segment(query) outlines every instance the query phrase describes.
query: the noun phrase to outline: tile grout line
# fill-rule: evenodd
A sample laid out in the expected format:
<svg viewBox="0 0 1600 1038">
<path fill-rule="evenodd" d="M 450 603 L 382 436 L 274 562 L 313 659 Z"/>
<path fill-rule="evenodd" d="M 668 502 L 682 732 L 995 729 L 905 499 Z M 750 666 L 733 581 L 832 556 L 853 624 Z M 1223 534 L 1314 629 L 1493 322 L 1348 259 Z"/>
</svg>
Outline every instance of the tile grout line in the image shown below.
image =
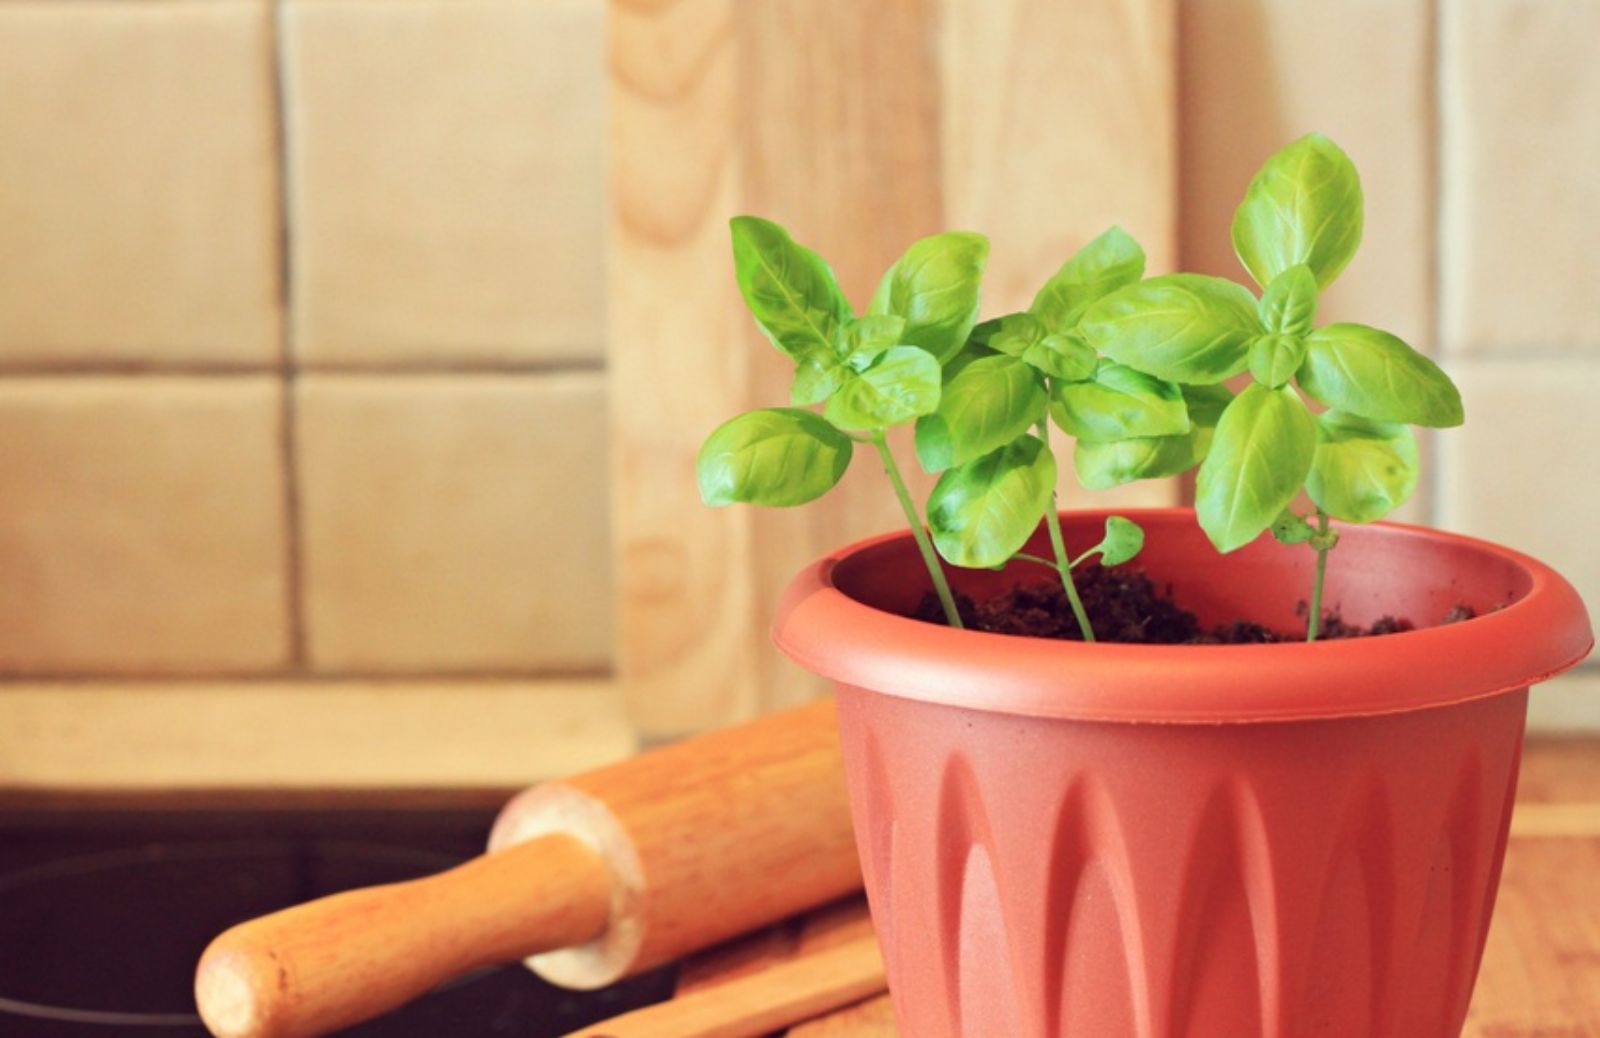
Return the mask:
<svg viewBox="0 0 1600 1038">
<path fill-rule="evenodd" d="M 554 376 L 574 374 L 605 374 L 604 360 L 486 362 L 462 361 L 394 361 L 371 364 L 356 362 L 305 362 L 292 364 L 296 374 L 336 377 L 510 376 L 515 377 Z M 37 378 L 142 377 L 242 378 L 283 375 L 286 364 L 219 364 L 203 362 L 160 362 L 0 363 L 0 380 Z"/>
<path fill-rule="evenodd" d="M 13 671 L 0 674 L 0 699 L 15 688 L 40 685 L 63 689 L 84 688 L 92 690 L 160 684 L 165 690 L 218 684 L 261 685 L 287 684 L 298 687 L 345 684 L 376 685 L 492 685 L 519 686 L 579 682 L 614 682 L 617 674 L 608 665 L 578 665 L 525 670 L 514 668 L 427 668 L 374 670 L 358 668 L 342 668 L 230 672 L 225 670 L 168 673 L 106 672 L 41 672 Z"/>
<path fill-rule="evenodd" d="M 279 342 L 280 378 L 280 461 L 283 492 L 285 591 L 285 612 L 288 640 L 287 671 L 301 677 L 308 667 L 303 541 L 296 419 L 295 315 L 292 282 L 292 197 L 287 73 L 285 59 L 284 0 L 271 0 L 266 12 L 270 45 L 279 207 L 278 243 L 279 247 L 278 282 L 281 320 Z"/>
</svg>

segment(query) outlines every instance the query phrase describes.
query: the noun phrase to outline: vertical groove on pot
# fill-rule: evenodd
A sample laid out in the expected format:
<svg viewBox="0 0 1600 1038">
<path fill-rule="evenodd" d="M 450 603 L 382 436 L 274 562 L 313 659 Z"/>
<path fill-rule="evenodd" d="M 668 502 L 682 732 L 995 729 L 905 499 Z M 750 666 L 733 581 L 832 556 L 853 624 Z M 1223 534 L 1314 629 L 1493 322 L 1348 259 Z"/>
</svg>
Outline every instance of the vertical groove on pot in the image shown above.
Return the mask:
<svg viewBox="0 0 1600 1038">
<path fill-rule="evenodd" d="M 1260 994 L 1265 980 L 1245 853 L 1240 835 L 1236 787 L 1232 782 L 1214 784 L 1196 817 L 1189 839 L 1187 862 L 1179 886 L 1180 909 L 1174 939 L 1177 951 L 1167 983 L 1172 993 L 1168 1033 L 1181 1038 L 1228 1035 L 1257 1035 L 1265 1033 Z"/>
<path fill-rule="evenodd" d="M 958 752 L 947 759 L 940 782 L 936 867 L 939 872 L 940 932 L 953 946 L 946 948 L 943 958 L 949 1018 L 961 1022 L 961 1034 L 971 1034 L 989 1026 L 1004 1026 L 1004 1033 L 1023 1036 L 1016 1004 L 1020 971 L 1014 953 L 1008 900 L 1002 897 L 1001 884 L 1011 873 L 1010 862 L 1000 861 L 979 784 L 970 761 Z"/>
<path fill-rule="evenodd" d="M 1449 822 L 1452 868 L 1450 876 L 1452 911 L 1452 947 L 1462 949 L 1450 957 L 1445 985 L 1453 1013 L 1447 1025 L 1458 1033 L 1464 1022 L 1476 973 L 1471 967 L 1477 957 L 1467 950 L 1475 948 L 1482 925 L 1479 916 L 1482 911 L 1489 864 L 1481 850 L 1487 841 L 1483 831 L 1492 811 L 1488 801 L 1499 802 L 1498 789 L 1492 793 L 1485 787 L 1481 746 L 1473 745 L 1468 752 L 1459 772 Z"/>
<path fill-rule="evenodd" d="M 894 812 L 888 812 L 888 817 L 881 817 L 872 806 L 894 802 L 889 769 L 885 762 L 880 740 L 869 732 L 863 747 L 865 795 L 853 798 L 856 812 L 855 824 L 856 840 L 864 876 L 871 876 L 872 902 L 881 901 L 885 909 L 873 913 L 874 927 L 885 956 L 892 954 L 895 944 L 893 925 L 894 913 L 888 906 L 892 905 L 895 849 L 898 820 Z"/>
<path fill-rule="evenodd" d="M 1117 814 L 1103 783 L 1094 774 L 1076 773 L 1058 809 L 1046 868 L 1045 920 L 1059 920 L 1059 925 L 1045 927 L 1044 1012 L 1048 1035 L 1106 1033 L 1103 1021 L 1106 1011 L 1093 1012 L 1097 1004 L 1109 1004 L 1112 1020 L 1133 1020 L 1135 1029 L 1130 1038 L 1152 1038 L 1152 1024 L 1137 908 L 1125 841 Z"/>
<path fill-rule="evenodd" d="M 1373 769 L 1353 785 L 1328 854 L 1328 866 L 1310 916 L 1317 921 L 1311 927 L 1302 977 L 1298 980 L 1299 1004 L 1311 1007 L 1315 1016 L 1306 1029 L 1331 1035 L 1381 1035 L 1380 1011 L 1389 998 L 1386 987 L 1390 971 L 1389 935 L 1394 915 L 1392 907 L 1393 845 L 1390 799 L 1383 776 Z"/>
</svg>

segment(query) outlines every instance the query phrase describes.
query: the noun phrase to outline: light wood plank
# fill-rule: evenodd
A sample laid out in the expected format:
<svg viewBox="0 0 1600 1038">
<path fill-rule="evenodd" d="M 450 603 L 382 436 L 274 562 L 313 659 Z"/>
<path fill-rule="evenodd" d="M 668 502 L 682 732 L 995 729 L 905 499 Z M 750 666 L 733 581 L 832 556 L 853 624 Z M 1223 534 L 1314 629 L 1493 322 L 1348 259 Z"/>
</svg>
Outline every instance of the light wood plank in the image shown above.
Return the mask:
<svg viewBox="0 0 1600 1038">
<path fill-rule="evenodd" d="M 707 510 L 698 501 L 691 465 L 700 441 L 717 423 L 746 406 L 750 351 L 744 347 L 724 221 L 735 210 L 739 193 L 737 54 L 733 0 L 611 1 L 609 30 L 611 183 L 608 354 L 611 389 L 613 551 L 618 592 L 618 671 L 638 728 L 653 735 L 674 734 L 747 715 L 757 706 L 756 654 L 762 642 L 749 575 L 754 566 L 749 514 L 741 509 Z"/>
<path fill-rule="evenodd" d="M 1173 270 L 1177 249 L 1177 143 L 1174 46 L 1175 14 L 1172 0 L 1097 0 L 1091 3 L 1054 4 L 1015 0 L 975 4 L 961 0 L 940 0 L 941 150 L 945 220 L 949 226 L 982 230 L 994 244 L 985 281 L 985 313 L 998 314 L 1026 308 L 1040 284 L 1071 254 L 1110 225 L 1121 225 L 1145 246 L 1151 273 Z M 1178 502 L 1178 480 L 1150 480 L 1092 494 L 1080 488 L 1070 463 L 1071 442 L 1058 433 L 1060 503 L 1067 508 L 1171 505 Z"/>
<path fill-rule="evenodd" d="M 1524 752 L 1517 793 L 1519 805 L 1533 804 L 1581 802 L 1600 798 L 1600 738 L 1566 737 L 1529 737 Z"/>
<path fill-rule="evenodd" d="M 883 963 L 876 943 L 869 935 L 827 949 L 801 954 L 771 967 L 657 1004 L 639 1009 L 568 1034 L 567 1038 L 751 1038 L 883 990 Z"/>
<path fill-rule="evenodd" d="M 943 229 L 939 140 L 939 68 L 924 40 L 938 19 L 933 0 L 906 0 L 892 4 L 864 4 L 854 0 L 773 0 L 741 6 L 741 95 L 750 114 L 744 206 L 780 221 L 827 257 L 856 310 L 864 311 L 882 273 L 914 239 Z M 834 547 L 906 524 L 873 449 L 861 447 L 843 481 L 824 501 L 799 509 L 751 510 L 757 557 L 753 592 L 763 634 L 782 591 L 799 567 Z M 781 708 L 823 693 L 826 683 L 769 649 L 763 636 L 756 675 L 763 709 Z M 751 384 L 752 404 L 785 403 L 794 367 L 763 342 L 747 318 L 740 346 L 762 358 Z M 924 499 L 933 482 L 916 470 L 907 428 L 892 440 L 917 500 Z"/>
<path fill-rule="evenodd" d="M 294 790 L 389 787 L 516 787 L 623 758 L 637 748 L 616 685 L 607 679 L 556 679 L 545 681 L 466 682 L 48 683 L 0 685 L 0 789 L 46 793 L 101 790 L 160 791 L 266 787 Z"/>
<path fill-rule="evenodd" d="M 1600 837 L 1581 839 L 1514 839 L 1509 848 L 1493 922 L 1463 1038 L 1586 1038 L 1600 1033 Z"/>
<path fill-rule="evenodd" d="M 829 258 L 855 305 L 864 306 L 880 273 L 912 239 L 954 225 L 995 232 L 999 278 L 986 311 L 1018 306 L 1076 245 L 1120 217 L 1136 227 L 1161 264 L 1173 255 L 1171 0 L 1095 0 L 1064 16 L 1021 0 L 992 5 L 998 31 L 952 0 L 914 0 L 889 6 L 836 0 L 611 0 L 612 206 L 611 345 L 616 569 L 620 577 L 619 670 L 634 717 L 646 737 L 676 734 L 812 697 L 821 685 L 767 648 L 765 634 L 780 590 L 802 564 L 831 547 L 905 523 L 867 451 L 825 503 L 782 512 L 702 509 L 693 490 L 692 459 L 705 433 L 736 411 L 783 402 L 791 372 L 783 358 L 760 340 L 733 288 L 725 219 L 741 211 L 770 215 Z M 1119 84 L 1134 85 L 1126 117 L 1104 118 L 1096 104 L 1076 96 L 1097 70 L 1115 69 Z M 1049 58 L 1031 66 L 1006 60 L 1008 47 L 1043 33 Z M 1009 154 L 1027 146 L 1042 157 L 1025 175 Z M 907 436 L 896 447 L 911 470 Z M 1065 125 L 1056 117 L 1072 97 Z"/>
<path fill-rule="evenodd" d="M 1600 801 L 1584 803 L 1519 804 L 1513 813 L 1511 835 L 1517 837 L 1600 837 Z"/>
<path fill-rule="evenodd" d="M 871 921 L 863 898 L 855 897 L 825 907 L 789 923 L 761 931 L 692 958 L 683 965 L 679 978 L 679 996 L 713 989 L 726 982 L 762 972 L 802 955 L 828 950 L 871 934 Z M 891 1038 L 895 1034 L 892 1009 L 888 995 L 878 995 L 799 1023 L 786 1032 L 792 1038 Z"/>
</svg>

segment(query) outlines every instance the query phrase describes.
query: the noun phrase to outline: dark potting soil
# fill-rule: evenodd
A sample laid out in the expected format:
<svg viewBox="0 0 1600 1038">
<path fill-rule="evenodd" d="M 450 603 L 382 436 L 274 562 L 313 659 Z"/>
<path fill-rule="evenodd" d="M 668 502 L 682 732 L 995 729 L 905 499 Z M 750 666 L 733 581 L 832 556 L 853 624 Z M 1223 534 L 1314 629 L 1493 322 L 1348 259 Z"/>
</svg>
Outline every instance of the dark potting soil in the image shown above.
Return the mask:
<svg viewBox="0 0 1600 1038">
<path fill-rule="evenodd" d="M 1092 565 L 1074 574 L 1080 598 L 1099 641 L 1141 644 L 1246 644 L 1304 640 L 1305 630 L 1290 632 L 1276 630 L 1241 618 L 1208 629 L 1203 627 L 1195 614 L 1172 601 L 1172 585 L 1159 585 L 1143 572 Z M 1025 583 L 980 602 L 958 593 L 957 609 L 966 627 L 996 633 L 1081 641 L 1082 635 L 1065 594 L 1058 582 Z M 1346 623 L 1337 611 L 1325 611 L 1319 639 L 1336 639 L 1376 636 L 1413 630 L 1411 619 L 1385 616 L 1365 628 Z M 930 591 L 912 616 L 920 620 L 943 624 L 946 618 L 936 596 Z M 1470 606 L 1457 605 L 1440 622 L 1454 623 L 1477 615 Z"/>
</svg>

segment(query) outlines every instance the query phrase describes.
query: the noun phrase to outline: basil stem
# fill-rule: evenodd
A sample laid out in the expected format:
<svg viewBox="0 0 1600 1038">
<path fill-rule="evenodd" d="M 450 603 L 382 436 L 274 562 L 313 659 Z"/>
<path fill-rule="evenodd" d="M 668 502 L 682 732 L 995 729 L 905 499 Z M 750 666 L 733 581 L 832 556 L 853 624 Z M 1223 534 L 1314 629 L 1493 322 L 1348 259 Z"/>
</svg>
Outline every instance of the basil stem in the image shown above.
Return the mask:
<svg viewBox="0 0 1600 1038">
<path fill-rule="evenodd" d="M 1325 574 L 1328 554 L 1331 547 L 1327 537 L 1330 525 L 1329 515 L 1323 510 L 1319 508 L 1316 513 L 1317 523 L 1317 535 L 1314 541 L 1317 552 L 1317 556 L 1306 638 L 1307 642 L 1316 642 L 1320 630 Z"/>
<path fill-rule="evenodd" d="M 1055 567 L 1085 642 L 1095 642 L 1093 630 L 1079 595 L 1071 572 L 1072 563 L 1067 554 L 1059 518 L 1059 512 L 1056 492 L 1052 490 L 1050 501 L 1045 513 L 1046 524 L 1049 530 L 1055 561 Z M 1050 450 L 1049 420 L 1040 419 L 1037 428 L 1046 450 Z"/>
<path fill-rule="evenodd" d="M 884 430 L 878 429 L 872 432 L 872 442 L 878 451 L 929 573 L 949 626 L 958 629 L 964 627 L 938 557 L 928 536 L 926 529 L 887 442 Z"/>
</svg>

